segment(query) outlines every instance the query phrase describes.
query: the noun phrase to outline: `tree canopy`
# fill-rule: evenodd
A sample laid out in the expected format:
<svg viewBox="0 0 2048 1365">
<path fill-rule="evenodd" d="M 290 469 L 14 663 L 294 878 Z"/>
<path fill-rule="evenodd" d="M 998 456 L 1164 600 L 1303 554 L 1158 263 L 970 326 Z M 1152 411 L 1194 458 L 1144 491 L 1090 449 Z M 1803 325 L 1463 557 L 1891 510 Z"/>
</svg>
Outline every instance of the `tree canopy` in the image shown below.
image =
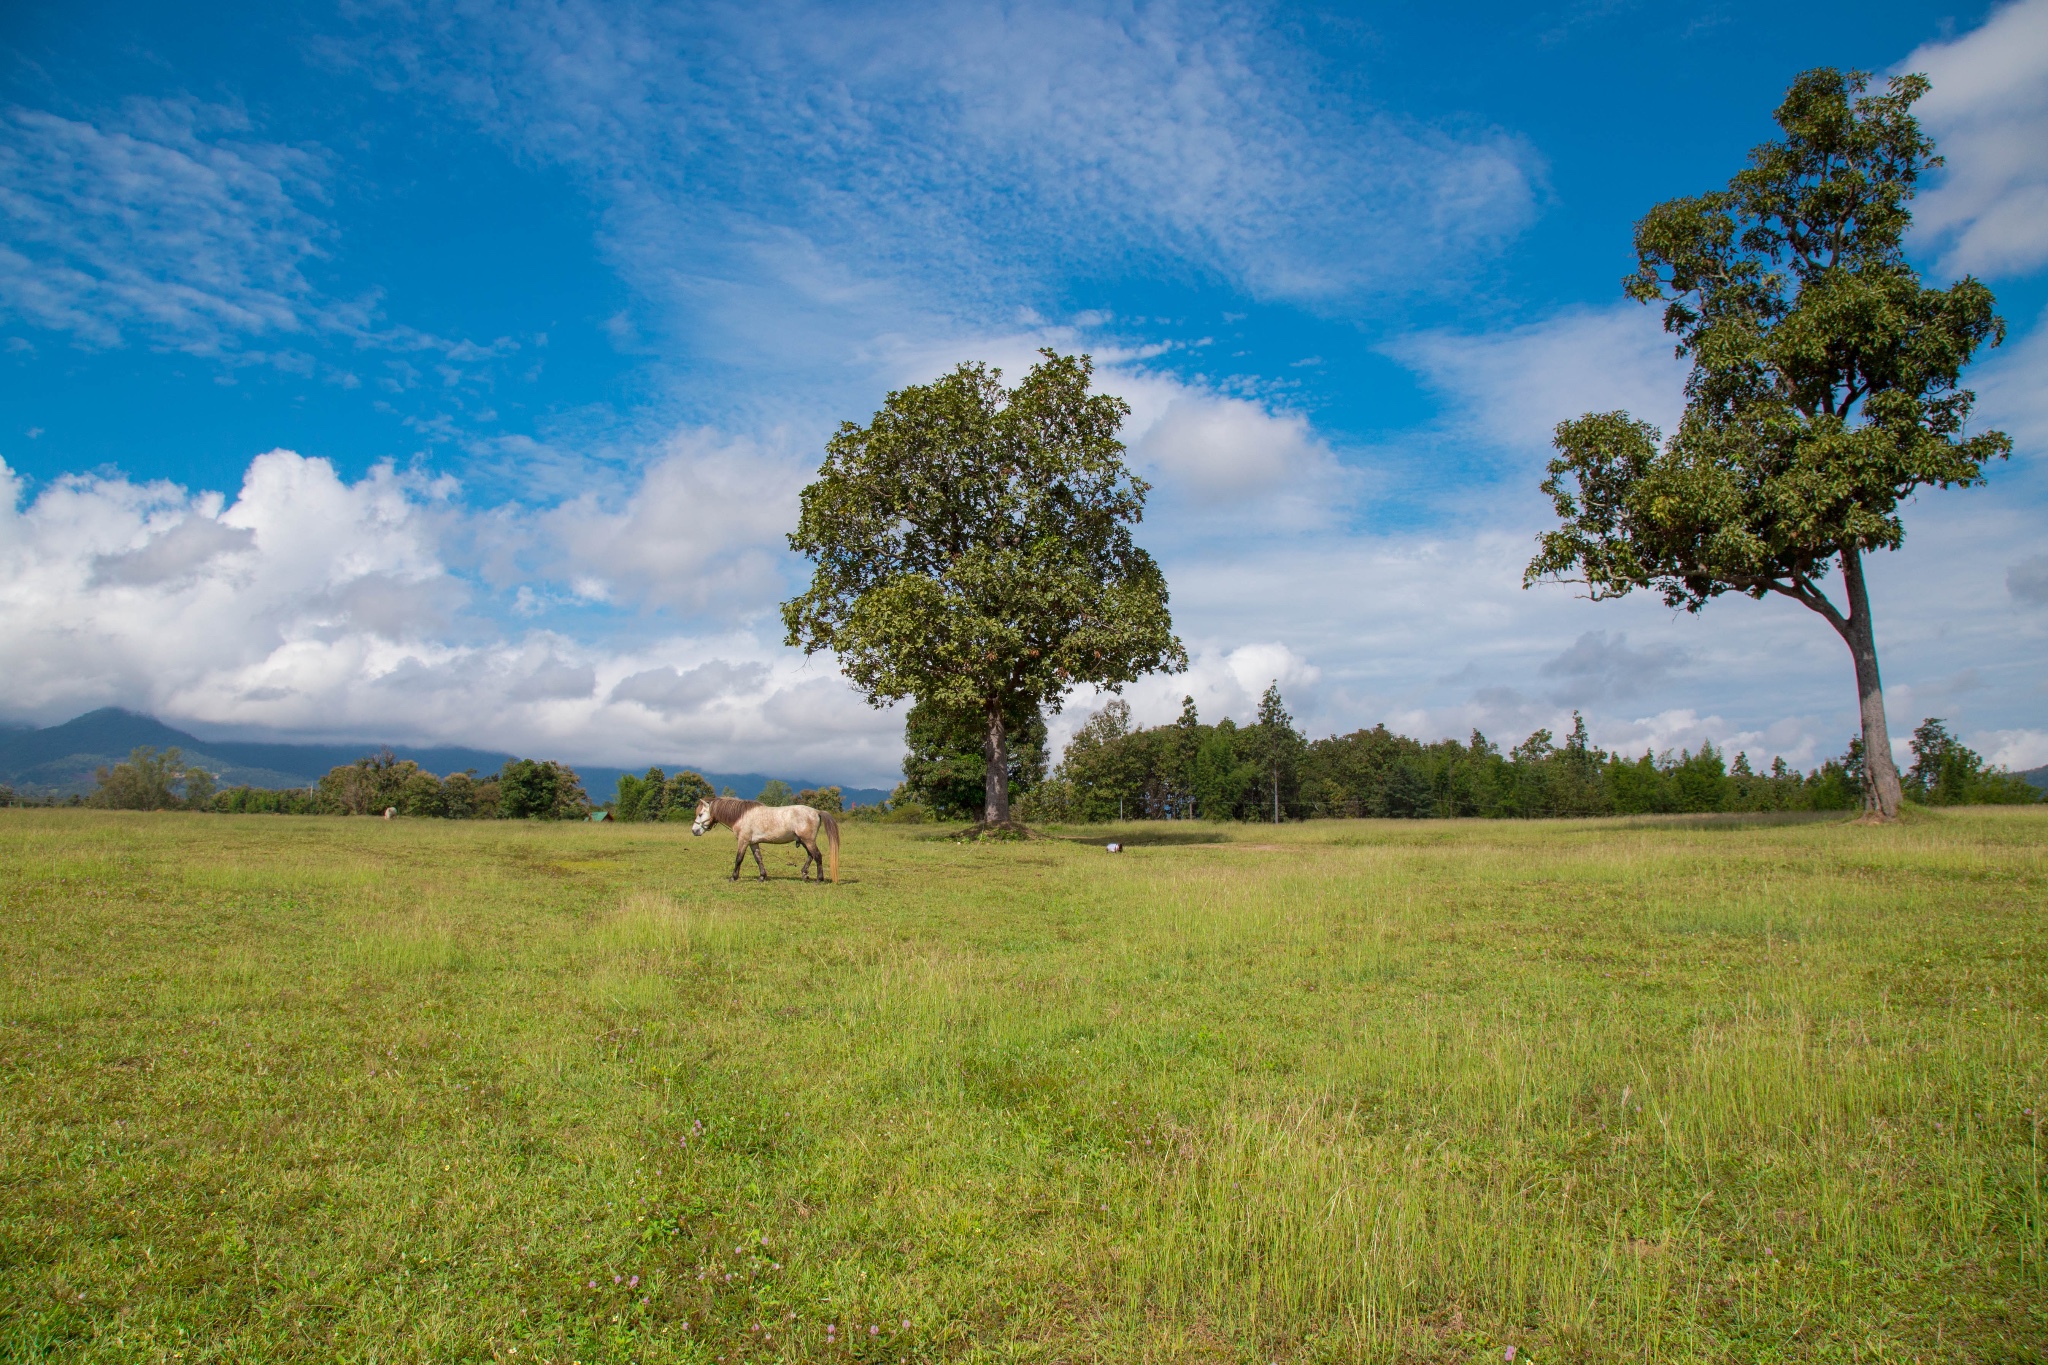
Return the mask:
<svg viewBox="0 0 2048 1365">
<path fill-rule="evenodd" d="M 182 750 L 174 746 L 159 753 L 151 746 L 134 747 L 127 761 L 96 769 L 97 787 L 87 803 L 111 809 L 152 810 L 208 807 L 214 794 L 214 776 L 201 767 L 184 764 Z"/>
<path fill-rule="evenodd" d="M 819 478 L 803 491 L 800 521 L 788 542 L 816 563 L 809 591 L 782 606 L 788 644 L 836 653 L 845 675 L 877 706 L 907 697 L 980 716 L 985 758 L 983 819 L 992 823 L 1009 820 L 1007 719 L 1026 707 L 1058 709 L 1067 690 L 1083 683 L 1112 691 L 1148 672 L 1185 668 L 1185 651 L 1172 630 L 1165 577 L 1130 532 L 1141 519 L 1147 485 L 1128 471 L 1117 432 L 1130 409 L 1119 397 L 1090 393 L 1091 361 L 1048 351 L 1014 390 L 1003 387 L 1000 371 L 968 362 L 938 380 L 892 392 L 867 427 L 845 422 L 829 443 Z"/>
<path fill-rule="evenodd" d="M 1899 503 L 1918 488 L 1981 484 L 1987 462 L 2008 456 L 2012 442 L 2001 432 L 1965 432 L 1974 396 L 1959 380 L 1978 347 L 2004 337 L 1990 290 L 1968 276 L 1943 289 L 1925 287 L 1902 251 L 1915 184 L 1922 171 L 1941 163 L 1910 110 L 1929 85 L 1917 74 L 1893 77 L 1882 94 L 1867 94 L 1867 74 L 1821 69 L 1799 75 L 1775 115 L 1784 137 L 1759 147 L 1725 190 L 1659 204 L 1635 226 L 1636 270 L 1624 283 L 1630 297 L 1665 303 L 1664 325 L 1691 364 L 1683 419 L 1670 439 L 1624 412 L 1594 413 L 1559 424 L 1544 488 L 1562 525 L 1544 536 L 1524 583 L 1549 575 L 1584 584 L 1595 600 L 1648 588 L 1692 612 L 1725 592 L 1785 596 L 1820 614 L 1846 641 L 1856 668 L 1870 809 L 1887 819 L 1897 813 L 1902 788 L 1890 751 L 1862 555 L 1903 543 Z M 1839 567 L 1842 603 L 1830 599 L 1823 580 Z"/>
</svg>

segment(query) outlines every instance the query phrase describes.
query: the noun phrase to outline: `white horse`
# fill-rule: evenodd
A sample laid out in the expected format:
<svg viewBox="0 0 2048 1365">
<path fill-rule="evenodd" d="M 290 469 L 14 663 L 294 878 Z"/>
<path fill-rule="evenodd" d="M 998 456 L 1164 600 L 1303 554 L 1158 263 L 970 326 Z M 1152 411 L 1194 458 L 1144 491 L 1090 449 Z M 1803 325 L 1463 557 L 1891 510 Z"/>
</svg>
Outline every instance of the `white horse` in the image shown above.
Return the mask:
<svg viewBox="0 0 2048 1365">
<path fill-rule="evenodd" d="M 818 835 L 822 827 L 829 845 L 831 881 L 838 881 L 839 828 L 832 816 L 804 805 L 768 806 L 756 801 L 724 797 L 699 800 L 692 828 L 693 835 L 703 835 L 713 824 L 723 824 L 736 834 L 737 848 L 731 879 L 736 881 L 748 851 L 752 852 L 762 881 L 769 879 L 758 848 L 763 843 L 799 843 L 807 853 L 801 876 L 808 881 L 814 862 L 823 881 L 827 861 L 819 854 Z"/>
</svg>

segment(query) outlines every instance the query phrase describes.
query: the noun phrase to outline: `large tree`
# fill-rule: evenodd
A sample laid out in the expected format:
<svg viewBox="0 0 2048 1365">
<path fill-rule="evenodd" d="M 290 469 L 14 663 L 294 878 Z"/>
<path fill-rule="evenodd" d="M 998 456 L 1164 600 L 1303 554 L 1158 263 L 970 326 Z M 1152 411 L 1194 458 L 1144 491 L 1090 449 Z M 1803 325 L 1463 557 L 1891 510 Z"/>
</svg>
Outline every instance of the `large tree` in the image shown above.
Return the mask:
<svg viewBox="0 0 2048 1365">
<path fill-rule="evenodd" d="M 1117 432 L 1130 409 L 1119 397 L 1090 393 L 1091 360 L 1048 351 L 1014 390 L 1004 388 L 1000 371 L 968 362 L 937 381 L 892 392 L 867 427 L 845 422 L 829 443 L 819 478 L 803 491 L 801 517 L 789 543 L 817 565 L 808 592 L 782 606 L 790 645 L 835 652 L 847 677 L 877 706 L 903 698 L 980 716 L 985 761 L 983 819 L 990 824 L 1009 821 L 1007 718 L 1041 707 L 1057 711 L 1068 688 L 1087 683 L 1112 691 L 1150 671 L 1185 668 L 1185 651 L 1172 630 L 1164 574 L 1131 537 L 1149 487 L 1127 469 Z"/>
<path fill-rule="evenodd" d="M 1524 584 L 1548 575 L 1584 583 L 1596 600 L 1647 587 L 1692 612 L 1724 592 L 1786 596 L 1822 616 L 1844 639 L 1855 662 L 1869 810 L 1883 819 L 1897 815 L 1902 792 L 1888 737 L 1864 562 L 1867 553 L 1903 543 L 1899 503 L 1920 487 L 1981 484 L 1987 462 L 2011 452 L 2003 432 L 1964 433 L 1974 396 L 1959 376 L 1980 345 L 2004 337 L 1989 289 L 1968 276 L 1943 289 L 1925 287 L 1902 251 L 1916 179 L 1939 160 L 1910 110 L 1928 84 L 1916 74 L 1892 78 L 1883 94 L 1868 94 L 1866 74 L 1820 69 L 1799 75 L 1775 115 L 1784 137 L 1756 148 L 1725 190 L 1659 204 L 1634 229 L 1638 267 L 1624 287 L 1636 300 L 1665 302 L 1664 325 L 1692 363 L 1682 421 L 1670 440 L 1625 412 L 1590 414 L 1559 424 L 1547 482 L 1562 528 L 1545 535 Z M 1838 568 L 1842 580 L 1839 606 L 1823 583 Z"/>
</svg>

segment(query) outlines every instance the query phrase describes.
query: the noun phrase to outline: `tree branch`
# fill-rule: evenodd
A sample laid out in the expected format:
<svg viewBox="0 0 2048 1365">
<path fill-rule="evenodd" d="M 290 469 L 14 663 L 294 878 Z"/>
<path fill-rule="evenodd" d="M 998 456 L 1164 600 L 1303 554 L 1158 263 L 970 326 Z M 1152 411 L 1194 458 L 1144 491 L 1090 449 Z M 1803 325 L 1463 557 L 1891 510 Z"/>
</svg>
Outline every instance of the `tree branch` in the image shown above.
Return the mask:
<svg viewBox="0 0 2048 1365">
<path fill-rule="evenodd" d="M 1821 615 L 1840 633 L 1847 634 L 1848 621 L 1826 596 L 1806 578 L 1800 577 L 1787 584 L 1775 579 L 1757 577 L 1737 582 L 1737 586 L 1746 588 L 1759 587 L 1789 597 Z"/>
</svg>

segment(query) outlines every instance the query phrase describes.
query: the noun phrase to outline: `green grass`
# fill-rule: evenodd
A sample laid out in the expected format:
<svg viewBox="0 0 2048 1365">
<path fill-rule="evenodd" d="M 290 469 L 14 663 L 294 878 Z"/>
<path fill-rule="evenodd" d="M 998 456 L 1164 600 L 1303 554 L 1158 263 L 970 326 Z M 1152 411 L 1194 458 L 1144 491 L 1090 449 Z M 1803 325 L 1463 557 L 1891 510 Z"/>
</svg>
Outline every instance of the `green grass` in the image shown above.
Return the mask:
<svg viewBox="0 0 2048 1365">
<path fill-rule="evenodd" d="M 2037 1361 L 2048 1357 L 2042 1117 L 2048 1082 L 2048 811 L 1946 811 L 1882 829 L 1831 822 L 1325 823 L 1286 827 L 1130 826 L 1121 858 L 1088 841 L 964 846 L 909 828 L 849 827 L 841 886 L 799 885 L 786 850 L 769 885 L 724 882 L 731 843 L 670 827 L 595 827 L 0 810 L 0 1358 L 59 1361 L 1377 1360 L 1518 1361 Z"/>
</svg>

